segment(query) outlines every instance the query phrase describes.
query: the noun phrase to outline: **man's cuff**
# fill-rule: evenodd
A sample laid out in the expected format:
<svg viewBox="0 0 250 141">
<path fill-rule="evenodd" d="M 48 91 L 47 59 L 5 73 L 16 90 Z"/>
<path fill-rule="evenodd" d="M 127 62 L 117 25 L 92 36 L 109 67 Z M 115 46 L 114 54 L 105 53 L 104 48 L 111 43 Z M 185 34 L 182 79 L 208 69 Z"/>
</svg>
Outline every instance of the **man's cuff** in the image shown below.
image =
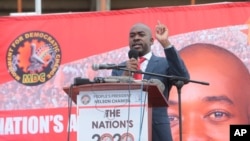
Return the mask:
<svg viewBox="0 0 250 141">
<path fill-rule="evenodd" d="M 172 48 L 174 46 L 171 44 L 166 47 L 163 48 L 165 49 Z"/>
</svg>

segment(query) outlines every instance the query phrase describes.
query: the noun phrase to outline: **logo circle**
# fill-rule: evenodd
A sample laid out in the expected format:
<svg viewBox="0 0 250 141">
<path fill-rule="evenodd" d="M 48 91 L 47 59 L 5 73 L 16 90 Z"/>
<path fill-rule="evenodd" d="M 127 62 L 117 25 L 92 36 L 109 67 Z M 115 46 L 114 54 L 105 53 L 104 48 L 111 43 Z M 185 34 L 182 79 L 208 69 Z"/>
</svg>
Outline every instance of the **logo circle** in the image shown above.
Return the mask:
<svg viewBox="0 0 250 141">
<path fill-rule="evenodd" d="M 15 38 L 13 42 L 9 46 L 6 57 L 6 62 L 8 70 L 10 74 L 14 79 L 22 84 L 29 86 L 33 86 L 42 84 L 51 79 L 56 73 L 60 65 L 62 56 L 61 55 L 61 51 L 60 46 L 56 39 L 48 33 L 40 31 L 29 31 L 31 32 L 26 32 L 22 34 Z"/>
<path fill-rule="evenodd" d="M 82 104 L 86 105 L 89 104 L 89 103 L 91 99 L 89 95 L 83 95 L 81 98 L 81 100 Z"/>
<path fill-rule="evenodd" d="M 113 138 L 111 134 L 106 133 L 102 135 L 100 139 L 100 141 L 113 141 Z"/>
<path fill-rule="evenodd" d="M 121 137 L 121 141 L 134 141 L 134 136 L 130 133 L 124 133 Z"/>
</svg>

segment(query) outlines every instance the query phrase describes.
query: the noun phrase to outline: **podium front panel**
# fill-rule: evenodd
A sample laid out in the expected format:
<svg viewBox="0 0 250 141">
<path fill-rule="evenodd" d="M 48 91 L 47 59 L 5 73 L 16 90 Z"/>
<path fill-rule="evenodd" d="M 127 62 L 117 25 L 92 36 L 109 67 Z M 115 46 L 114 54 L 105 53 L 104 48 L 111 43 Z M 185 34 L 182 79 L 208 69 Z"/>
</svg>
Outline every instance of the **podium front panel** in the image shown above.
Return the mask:
<svg viewBox="0 0 250 141">
<path fill-rule="evenodd" d="M 77 95 L 78 115 L 78 128 L 77 137 L 78 141 L 109 141 L 135 141 L 139 140 L 148 141 L 148 100 L 148 93 L 139 89 L 133 90 L 114 90 L 92 91 L 82 91 Z M 126 140 L 126 136 L 128 139 Z"/>
</svg>

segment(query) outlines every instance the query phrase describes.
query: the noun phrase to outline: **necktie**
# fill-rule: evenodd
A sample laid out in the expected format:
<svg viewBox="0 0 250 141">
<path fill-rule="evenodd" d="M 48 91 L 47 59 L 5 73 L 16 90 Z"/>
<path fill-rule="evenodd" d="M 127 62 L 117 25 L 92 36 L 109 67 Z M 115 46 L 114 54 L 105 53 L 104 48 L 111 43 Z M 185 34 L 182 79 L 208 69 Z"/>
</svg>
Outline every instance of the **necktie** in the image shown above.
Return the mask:
<svg viewBox="0 0 250 141">
<path fill-rule="evenodd" d="M 142 80 L 142 74 L 138 73 L 135 73 L 133 77 L 134 77 L 134 79 L 138 80 Z M 146 58 L 142 57 L 140 57 L 139 60 L 139 64 L 137 70 L 140 70 L 140 65 L 141 67 L 142 62 L 146 60 Z"/>
</svg>

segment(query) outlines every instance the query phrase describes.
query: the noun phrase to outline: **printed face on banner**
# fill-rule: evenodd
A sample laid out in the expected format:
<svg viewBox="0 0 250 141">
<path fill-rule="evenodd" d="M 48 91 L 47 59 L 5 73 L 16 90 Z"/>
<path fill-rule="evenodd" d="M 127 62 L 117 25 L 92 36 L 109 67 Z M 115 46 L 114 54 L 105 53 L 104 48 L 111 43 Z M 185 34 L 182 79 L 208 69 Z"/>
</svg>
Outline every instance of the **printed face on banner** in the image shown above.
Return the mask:
<svg viewBox="0 0 250 141">
<path fill-rule="evenodd" d="M 189 140 L 208 140 L 216 141 L 229 140 L 229 128 L 231 124 L 249 124 L 247 112 L 248 108 L 249 94 L 250 89 L 249 86 L 250 82 L 248 70 L 238 57 L 225 49 L 211 44 L 197 43 L 186 47 L 180 50 L 180 54 L 184 60 L 189 71 L 192 79 L 209 82 L 210 86 L 192 83 L 185 85 L 182 89 L 181 97 L 182 111 L 182 134 L 184 141 Z M 173 136 L 175 140 L 178 140 L 179 136 L 178 96 L 176 90 L 172 90 L 169 99 L 170 106 L 169 107 L 169 114 Z"/>
</svg>

